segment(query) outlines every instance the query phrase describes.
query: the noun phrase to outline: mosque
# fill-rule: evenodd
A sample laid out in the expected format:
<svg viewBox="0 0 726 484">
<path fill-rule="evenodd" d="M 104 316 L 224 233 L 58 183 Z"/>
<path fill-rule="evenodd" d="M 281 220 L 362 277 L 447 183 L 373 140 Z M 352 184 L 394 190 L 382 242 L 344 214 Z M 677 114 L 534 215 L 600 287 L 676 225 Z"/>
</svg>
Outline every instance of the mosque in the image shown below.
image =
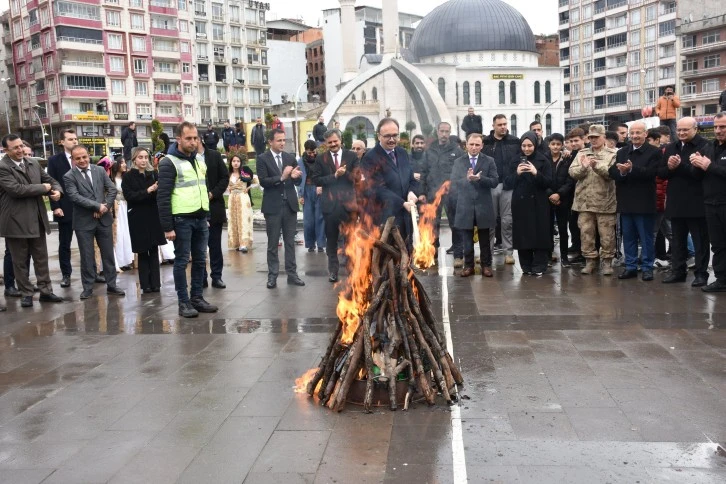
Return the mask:
<svg viewBox="0 0 726 484">
<path fill-rule="evenodd" d="M 440 5 L 422 19 L 415 30 L 408 50 L 400 48 L 397 36 L 399 32 L 397 0 L 384 0 L 383 5 L 383 54 L 366 54 L 355 60 L 354 38 L 355 0 L 340 0 L 342 46 L 343 52 L 343 85 L 322 113 L 326 120 L 337 119 L 343 128 L 358 132 L 363 124 L 370 137 L 379 120 L 388 115 L 399 120 L 402 131 L 409 120 L 416 123 L 418 133 L 426 125 L 434 126 L 440 121 L 449 121 L 456 134 L 470 105 L 483 119 L 484 130 L 487 135 L 493 116 L 501 113 L 508 117 L 511 134 L 520 135 L 527 131 L 531 120 L 541 120 L 545 133 L 561 132 L 564 128 L 563 71 L 557 67 L 539 67 L 535 38 L 529 25 L 518 10 L 499 0 L 450 0 Z"/>
</svg>

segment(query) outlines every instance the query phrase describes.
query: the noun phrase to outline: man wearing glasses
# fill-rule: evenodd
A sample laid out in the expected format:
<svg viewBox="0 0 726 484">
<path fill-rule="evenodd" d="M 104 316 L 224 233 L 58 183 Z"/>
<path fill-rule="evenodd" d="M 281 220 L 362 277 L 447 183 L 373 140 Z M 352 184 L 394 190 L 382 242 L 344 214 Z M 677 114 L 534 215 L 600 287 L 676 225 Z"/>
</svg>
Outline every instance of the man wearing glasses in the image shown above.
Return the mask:
<svg viewBox="0 0 726 484">
<path fill-rule="evenodd" d="M 358 199 L 364 202 L 363 209 L 373 217 L 373 222 L 378 224 L 384 222 L 389 217 L 394 216 L 403 237 L 407 241 L 412 231 L 412 221 L 410 215 L 410 211 L 415 208 L 420 188 L 419 183 L 414 177 L 408 154 L 404 149 L 398 146 L 399 134 L 399 124 L 394 118 L 385 118 L 380 121 L 376 130 L 378 141 L 375 147 L 368 151 L 361 161 L 361 169 L 363 176 L 363 189 L 366 193 Z"/>
</svg>

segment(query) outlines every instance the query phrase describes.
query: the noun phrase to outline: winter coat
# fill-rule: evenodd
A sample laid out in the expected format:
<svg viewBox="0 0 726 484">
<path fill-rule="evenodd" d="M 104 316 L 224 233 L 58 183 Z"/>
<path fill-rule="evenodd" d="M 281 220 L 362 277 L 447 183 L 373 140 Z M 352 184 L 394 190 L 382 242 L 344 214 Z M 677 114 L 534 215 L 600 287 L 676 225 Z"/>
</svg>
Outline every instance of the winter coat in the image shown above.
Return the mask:
<svg viewBox="0 0 726 484">
<path fill-rule="evenodd" d="M 316 142 L 321 143 L 325 142 L 324 135 L 327 131 L 327 127 L 324 123 L 318 122 L 313 128 L 313 133 L 312 131 L 313 138 Z"/>
<path fill-rule="evenodd" d="M 677 95 L 673 95 L 673 96 L 670 100 L 665 96 L 661 96 L 658 100 L 656 106 L 656 115 L 662 120 L 668 120 L 677 118 L 677 108 L 679 108 L 681 104 L 679 97 Z"/>
<path fill-rule="evenodd" d="M 423 183 L 423 192 L 427 197 L 428 201 L 433 201 L 436 193 L 443 184 L 445 182 L 450 179 L 455 160 L 465 154 L 457 144 L 450 142 L 442 146 L 437 143 L 433 144 L 425 151 L 424 155 L 422 179 Z"/>
<path fill-rule="evenodd" d="M 223 145 L 225 150 L 229 150 L 229 147 L 235 144 L 236 134 L 234 128 L 231 127 L 223 129 L 222 134 Z"/>
<path fill-rule="evenodd" d="M 221 154 L 215 150 L 205 150 L 203 156 L 207 166 L 206 179 L 207 191 L 212 193 L 212 198 L 209 202 L 210 218 L 210 224 L 223 224 L 227 221 L 224 196 L 229 184 L 229 175 L 227 167 L 223 162 Z"/>
<path fill-rule="evenodd" d="M 552 164 L 540 153 L 536 151 L 526 159 L 533 164 L 537 171 L 536 176 L 529 173 L 516 174 L 516 169 L 513 174 L 508 175 L 508 184 L 513 187 L 511 207 L 512 215 L 512 236 L 513 248 L 517 250 L 546 249 L 552 249 L 552 223 L 550 217 L 550 203 L 548 199 L 547 191 L 552 185 Z"/>
<path fill-rule="evenodd" d="M 483 130 L 482 117 L 479 115 L 468 115 L 464 117 L 461 128 L 467 136 L 471 133 L 478 133 L 482 134 Z"/>
<path fill-rule="evenodd" d="M 465 154 L 455 160 L 451 175 L 451 193 L 456 205 L 455 218 L 452 225 L 457 229 L 472 230 L 475 224 L 480 229 L 496 227 L 496 218 L 494 211 L 491 190 L 498 185 L 499 181 L 494 160 L 490 157 L 479 153 L 473 174 L 481 174 L 481 180 L 473 182 L 469 181 L 467 176 L 471 163 L 469 155 Z"/>
<path fill-rule="evenodd" d="M 615 163 L 616 151 L 605 146 L 599 152 L 594 153 L 591 148 L 581 149 L 569 168 L 569 175 L 576 180 L 574 201 L 572 209 L 579 212 L 609 213 L 613 214 L 617 211 L 615 183 L 609 176 L 608 169 Z M 597 164 L 592 168 L 582 166 L 582 160 L 593 154 L 597 160 Z"/>
<path fill-rule="evenodd" d="M 203 138 L 203 143 L 206 149 L 218 150 L 219 135 L 212 129 L 210 129 L 204 133 Z"/>
<path fill-rule="evenodd" d="M 132 168 L 123 176 L 121 188 L 127 203 L 127 212 L 133 253 L 144 253 L 156 247 L 167 243 L 160 221 L 157 204 L 157 191 L 150 192 L 146 191 L 159 179 L 156 171 L 148 171 L 140 172 L 137 168 Z"/>
<path fill-rule="evenodd" d="M 256 152 L 259 154 L 264 153 L 266 144 L 265 131 L 265 126 L 260 124 L 253 127 L 251 134 L 251 143 Z"/>
<path fill-rule="evenodd" d="M 701 179 L 696 177 L 691 170 L 690 155 L 697 152 L 704 154 L 709 152 L 709 141 L 699 135 L 695 135 L 693 139 L 684 145 L 680 140 L 669 144 L 666 146 L 658 172 L 658 176 L 668 180 L 666 199 L 665 216 L 669 218 L 676 217 L 705 217 L 703 188 Z M 682 162 L 673 170 L 669 169 L 667 163 L 669 157 L 678 154 Z"/>
<path fill-rule="evenodd" d="M 132 130 L 129 126 L 123 128 L 121 136 L 121 142 L 123 146 L 124 157 L 128 160 L 130 160 L 131 155 L 133 148 L 138 146 L 137 135 L 135 129 Z"/>
<path fill-rule="evenodd" d="M 656 193 L 656 174 L 662 158 L 660 149 L 646 143 L 636 150 L 630 145 L 618 150 L 616 157 L 616 163 L 609 168 L 609 176 L 615 181 L 616 189 L 617 209 L 618 213 L 635 214 L 653 214 L 657 212 Z M 632 171 L 625 175 L 621 175 L 616 164 L 626 164 L 629 160 L 632 164 Z"/>
<path fill-rule="evenodd" d="M 560 207 L 571 207 L 574 196 L 575 180 L 569 176 L 569 169 L 571 162 L 570 160 L 565 160 L 561 155 L 559 161 L 553 162 L 551 154 L 546 157 L 552 169 L 552 183 L 547 192 L 548 197 L 555 193 L 560 194 Z"/>
<path fill-rule="evenodd" d="M 244 130 L 240 129 L 235 132 L 235 140 L 233 144 L 234 144 L 241 147 L 245 147 L 246 145 L 246 134 Z"/>
<path fill-rule="evenodd" d="M 707 153 L 702 153 L 711 160 L 711 163 L 706 171 L 691 165 L 691 169 L 695 177 L 702 180 L 704 199 L 704 203 L 708 205 L 726 205 L 726 144 L 720 144 L 718 140 L 714 140 Z"/>
<path fill-rule="evenodd" d="M 492 130 L 489 135 L 484 140 L 484 145 L 482 152 L 486 155 L 494 158 L 500 183 L 504 183 L 504 190 L 511 190 L 512 186 L 507 186 L 504 179 L 515 169 L 519 159 L 520 145 L 520 139 L 509 134 L 500 140 L 494 136 L 494 131 Z"/>
</svg>

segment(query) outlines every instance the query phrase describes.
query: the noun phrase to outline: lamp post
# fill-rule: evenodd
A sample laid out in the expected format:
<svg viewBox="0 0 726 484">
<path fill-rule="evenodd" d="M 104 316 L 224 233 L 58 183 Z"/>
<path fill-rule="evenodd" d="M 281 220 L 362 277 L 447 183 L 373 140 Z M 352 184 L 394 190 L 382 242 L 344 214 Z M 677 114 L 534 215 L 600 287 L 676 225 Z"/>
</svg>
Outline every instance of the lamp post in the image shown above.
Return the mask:
<svg viewBox="0 0 726 484">
<path fill-rule="evenodd" d="M 4 96 L 5 109 L 5 113 L 7 125 L 8 134 L 10 134 L 11 129 L 10 127 L 9 110 L 8 95 Z M 12 79 L 8 78 L 0 78 L 0 82 L 8 84 L 7 83 Z"/>
<path fill-rule="evenodd" d="M 293 136 L 294 148 L 297 156 L 298 150 L 298 140 L 299 134 L 298 117 L 298 103 L 300 94 L 300 90 L 303 86 L 307 86 L 307 80 L 300 84 L 296 90 L 296 94 L 293 100 L 294 104 L 294 119 Z"/>
<path fill-rule="evenodd" d="M 546 113 L 549 108 L 558 101 L 558 98 L 547 105 L 543 112 L 542 117 L 545 121 L 545 132 L 546 130 Z M 545 133 L 546 137 L 547 136 L 551 133 Z"/>
<path fill-rule="evenodd" d="M 611 90 L 613 88 L 608 88 L 605 92 L 603 96 L 604 100 L 604 107 L 602 121 L 601 125 L 602 124 L 605 128 L 605 123 L 608 105 L 607 95 Z"/>
<path fill-rule="evenodd" d="M 51 120 L 52 115 L 48 115 L 50 136 L 51 146 L 52 155 L 55 155 L 54 142 L 53 135 L 52 118 Z M 40 109 L 41 105 L 36 104 L 33 109 Z M 48 114 L 47 111 L 46 114 Z"/>
<path fill-rule="evenodd" d="M 47 159 L 46 140 L 46 134 L 43 123 L 42 122 L 38 112 L 38 105 L 34 105 L 32 109 L 39 123 L 41 129 L 43 141 L 43 154 L 45 159 Z"/>
</svg>

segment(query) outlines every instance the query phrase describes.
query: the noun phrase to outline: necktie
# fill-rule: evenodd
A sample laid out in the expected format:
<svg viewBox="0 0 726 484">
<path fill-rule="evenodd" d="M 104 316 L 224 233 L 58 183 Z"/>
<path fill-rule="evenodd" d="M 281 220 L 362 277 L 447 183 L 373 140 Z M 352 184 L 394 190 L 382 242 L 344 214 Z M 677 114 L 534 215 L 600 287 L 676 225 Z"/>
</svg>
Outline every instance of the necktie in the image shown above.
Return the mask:
<svg viewBox="0 0 726 484">
<path fill-rule="evenodd" d="M 84 169 L 83 168 L 82 173 L 84 177 L 91 187 L 93 186 L 89 171 L 87 170 L 89 169 Z"/>
<path fill-rule="evenodd" d="M 392 160 L 397 167 L 397 158 L 395 152 L 395 150 L 392 150 L 389 154 Z"/>
<path fill-rule="evenodd" d="M 339 167 L 338 157 L 337 153 L 333 153 L 334 161 L 335 166 L 336 170 L 340 168 Z"/>
<path fill-rule="evenodd" d="M 277 156 L 276 154 L 277 164 L 280 171 L 281 173 L 282 171 L 282 163 L 281 156 L 278 154 Z"/>
<path fill-rule="evenodd" d="M 477 158 L 475 157 L 473 157 L 470 159 L 472 170 L 474 170 L 477 162 Z"/>
</svg>

